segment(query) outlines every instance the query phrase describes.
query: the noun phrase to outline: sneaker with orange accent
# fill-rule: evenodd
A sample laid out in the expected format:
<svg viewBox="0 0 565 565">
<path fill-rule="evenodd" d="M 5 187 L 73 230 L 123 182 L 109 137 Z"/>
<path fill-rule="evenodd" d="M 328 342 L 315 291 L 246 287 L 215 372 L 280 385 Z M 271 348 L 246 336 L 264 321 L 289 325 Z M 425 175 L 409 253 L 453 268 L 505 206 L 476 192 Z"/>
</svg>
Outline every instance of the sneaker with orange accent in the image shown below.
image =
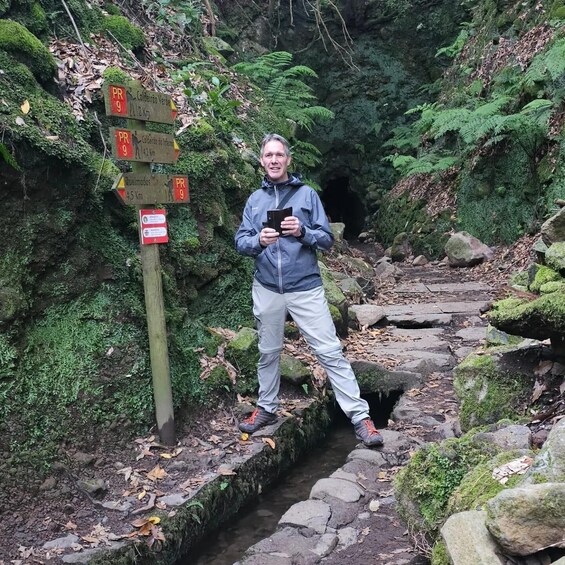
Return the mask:
<svg viewBox="0 0 565 565">
<path fill-rule="evenodd" d="M 240 431 L 251 434 L 261 428 L 274 423 L 277 419 L 276 414 L 269 413 L 261 407 L 257 407 L 250 416 L 244 419 L 239 425 Z"/>
<path fill-rule="evenodd" d="M 355 424 L 354 427 L 356 438 L 362 441 L 365 446 L 372 447 L 383 445 L 384 441 L 382 436 L 375 427 L 374 424 L 370 418 L 367 418 Z"/>
</svg>

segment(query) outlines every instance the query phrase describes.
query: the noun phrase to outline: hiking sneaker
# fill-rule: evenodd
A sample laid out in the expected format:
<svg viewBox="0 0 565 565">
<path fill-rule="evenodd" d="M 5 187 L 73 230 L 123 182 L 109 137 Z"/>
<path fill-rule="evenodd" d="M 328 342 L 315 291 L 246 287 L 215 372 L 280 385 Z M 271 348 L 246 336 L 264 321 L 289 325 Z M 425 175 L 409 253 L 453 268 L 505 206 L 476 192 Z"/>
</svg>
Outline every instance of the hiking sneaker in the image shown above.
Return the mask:
<svg viewBox="0 0 565 565">
<path fill-rule="evenodd" d="M 367 418 L 354 425 L 355 434 L 357 439 L 361 440 L 365 446 L 372 447 L 383 445 L 384 441 L 382 436 L 376 428 L 370 418 Z"/>
<path fill-rule="evenodd" d="M 276 414 L 270 413 L 265 410 L 261 407 L 257 407 L 250 416 L 244 419 L 239 425 L 239 429 L 243 432 L 251 434 L 261 428 L 274 423 L 277 419 Z"/>
</svg>

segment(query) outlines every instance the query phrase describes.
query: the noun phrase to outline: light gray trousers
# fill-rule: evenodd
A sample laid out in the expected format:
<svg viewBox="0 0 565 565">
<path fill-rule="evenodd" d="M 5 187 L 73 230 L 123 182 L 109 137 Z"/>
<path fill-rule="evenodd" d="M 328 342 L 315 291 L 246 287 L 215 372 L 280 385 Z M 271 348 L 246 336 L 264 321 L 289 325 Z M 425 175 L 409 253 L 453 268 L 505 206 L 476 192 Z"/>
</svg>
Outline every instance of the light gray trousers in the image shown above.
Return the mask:
<svg viewBox="0 0 565 565">
<path fill-rule="evenodd" d="M 260 358 L 258 364 L 259 396 L 257 405 L 274 414 L 279 404 L 278 396 L 280 384 L 280 357 L 283 347 L 284 327 L 288 311 L 327 374 L 339 405 L 348 418 L 355 424 L 369 416 L 369 408 L 367 402 L 361 398 L 358 383 L 348 360 L 343 356 L 341 344 L 337 336 L 322 286 L 306 291 L 281 294 L 270 291 L 254 280 L 252 290 L 254 315 L 258 322 Z"/>
</svg>

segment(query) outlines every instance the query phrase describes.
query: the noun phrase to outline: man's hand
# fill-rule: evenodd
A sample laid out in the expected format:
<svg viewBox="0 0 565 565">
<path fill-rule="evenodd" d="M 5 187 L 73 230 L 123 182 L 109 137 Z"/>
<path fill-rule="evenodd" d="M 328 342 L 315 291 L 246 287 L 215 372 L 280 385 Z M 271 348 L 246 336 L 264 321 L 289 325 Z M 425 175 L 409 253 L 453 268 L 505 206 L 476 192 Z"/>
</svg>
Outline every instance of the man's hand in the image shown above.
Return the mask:
<svg viewBox="0 0 565 565">
<path fill-rule="evenodd" d="M 301 234 L 301 222 L 297 217 L 293 216 L 288 216 L 281 222 L 282 234 L 285 236 L 290 236 L 299 237 Z"/>
<path fill-rule="evenodd" d="M 268 227 L 264 227 L 260 233 L 259 242 L 262 247 L 266 247 L 276 242 L 280 235 L 278 231 Z"/>
</svg>

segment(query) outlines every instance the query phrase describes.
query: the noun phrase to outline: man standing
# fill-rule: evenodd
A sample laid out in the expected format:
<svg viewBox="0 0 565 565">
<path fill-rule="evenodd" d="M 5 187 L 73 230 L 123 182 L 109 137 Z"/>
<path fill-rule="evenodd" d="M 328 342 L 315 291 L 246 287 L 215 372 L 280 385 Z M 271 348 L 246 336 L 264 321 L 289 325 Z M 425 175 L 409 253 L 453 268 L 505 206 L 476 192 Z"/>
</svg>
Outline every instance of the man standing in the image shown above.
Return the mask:
<svg viewBox="0 0 565 565">
<path fill-rule="evenodd" d="M 255 411 L 239 425 L 241 431 L 251 433 L 277 420 L 276 411 L 279 404 L 278 394 L 280 385 L 280 357 L 283 347 L 284 327 L 287 311 L 295 322 L 327 374 L 339 405 L 354 426 L 356 437 L 369 447 L 383 445 L 383 439 L 370 418 L 368 403 L 361 398 L 358 384 L 349 362 L 345 359 L 326 300 L 317 260 L 316 249 L 328 250 L 335 241 L 320 199 L 314 190 L 301 182 L 297 176 L 287 173 L 291 158 L 289 144 L 283 137 L 276 134 L 268 134 L 263 140 L 261 148 L 261 163 L 266 173 L 261 188 L 250 196 L 245 206 L 242 222 L 235 236 L 236 248 L 240 254 L 254 257 L 256 268 L 252 291 L 254 315 L 258 323 L 260 356 L 258 364 L 259 397 Z M 265 227 L 267 211 L 285 207 L 292 207 L 292 213 L 281 222 L 281 233 L 270 227 Z"/>
</svg>

